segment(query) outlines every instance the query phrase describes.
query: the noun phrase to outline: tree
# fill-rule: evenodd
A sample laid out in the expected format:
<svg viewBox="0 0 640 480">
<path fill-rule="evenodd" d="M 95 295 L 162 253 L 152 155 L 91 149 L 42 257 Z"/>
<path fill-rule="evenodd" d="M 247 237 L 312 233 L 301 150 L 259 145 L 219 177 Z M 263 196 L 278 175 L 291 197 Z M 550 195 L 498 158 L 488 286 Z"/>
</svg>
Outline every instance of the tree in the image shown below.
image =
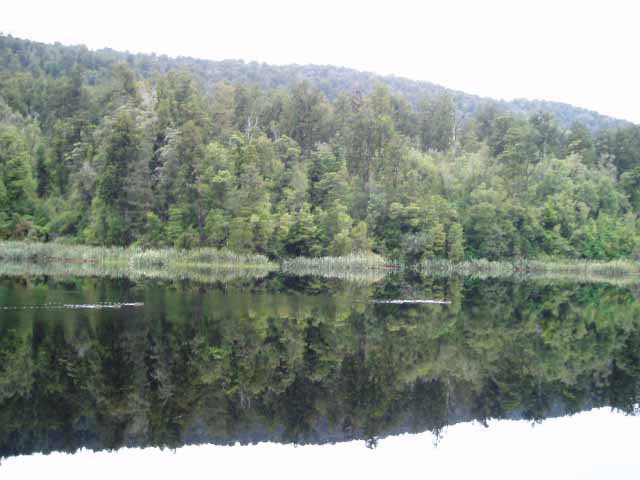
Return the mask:
<svg viewBox="0 0 640 480">
<path fill-rule="evenodd" d="M 540 147 L 536 143 L 537 139 L 536 132 L 529 124 L 522 122 L 517 122 L 510 126 L 504 136 L 502 150 L 498 157 L 498 161 L 505 167 L 505 176 L 512 184 L 514 193 L 519 195 L 528 196 L 530 180 L 535 166 L 539 161 L 541 157 L 538 152 Z"/>
<path fill-rule="evenodd" d="M 326 246 L 326 253 L 337 256 L 344 255 L 351 252 L 351 240 L 350 235 L 352 224 L 352 219 L 347 212 L 347 208 L 338 201 L 335 201 L 323 215 L 320 222 L 321 226 L 320 237 Z"/>
<path fill-rule="evenodd" d="M 320 91 L 311 87 L 308 82 L 299 82 L 292 90 L 282 115 L 282 132 L 297 142 L 304 154 L 309 153 L 315 144 L 324 140 L 326 118 L 329 113 L 328 107 Z"/>
<path fill-rule="evenodd" d="M 456 122 L 455 117 L 455 109 L 452 97 L 447 94 L 442 94 L 433 99 L 424 98 L 420 104 L 418 116 L 419 120 L 419 131 L 420 145 L 424 151 L 432 150 L 442 151 L 446 151 L 453 146 L 455 139 Z"/>
<path fill-rule="evenodd" d="M 142 140 L 133 111 L 124 108 L 117 111 L 105 134 L 101 147 L 98 152 L 99 177 L 92 207 L 91 225 L 85 234 L 90 242 L 108 245 L 126 245 L 132 242 L 143 229 L 146 216 L 144 206 L 138 200 L 138 195 L 145 196 L 138 189 L 144 188 L 144 184 L 135 185 L 142 174 Z"/>
<path fill-rule="evenodd" d="M 596 159 L 596 153 L 594 139 L 591 133 L 584 124 L 577 121 L 572 124 L 567 141 L 567 145 L 566 149 L 568 154 L 579 154 L 586 164 L 593 164 Z"/>
<path fill-rule="evenodd" d="M 458 223 L 454 223 L 450 228 L 447 235 L 446 250 L 448 259 L 454 262 L 461 262 L 464 258 L 464 238 L 462 226 Z"/>
<path fill-rule="evenodd" d="M 20 131 L 15 127 L 0 124 L 0 235 L 5 238 L 12 236 L 19 238 L 27 236 L 32 228 L 31 221 L 35 206 L 35 183 L 32 176 L 31 167 L 31 160 L 25 139 Z"/>
<path fill-rule="evenodd" d="M 640 166 L 640 127 L 633 126 L 628 128 L 619 130 L 615 133 L 614 140 L 614 162 L 620 174 Z"/>
<path fill-rule="evenodd" d="M 287 254 L 295 256 L 316 256 L 321 252 L 317 240 L 317 227 L 309 204 L 305 202 L 300 210 L 295 214 L 286 243 L 285 249 Z"/>
<path fill-rule="evenodd" d="M 213 127 L 215 136 L 219 138 L 226 138 L 232 133 L 234 125 L 234 107 L 235 87 L 226 82 L 220 81 L 214 85 L 211 113 Z"/>
<path fill-rule="evenodd" d="M 543 158 L 552 153 L 558 156 L 561 136 L 560 130 L 557 126 L 553 115 L 548 112 L 538 111 L 529 118 L 529 122 L 532 128 L 532 140 L 538 149 L 539 158 Z"/>
</svg>

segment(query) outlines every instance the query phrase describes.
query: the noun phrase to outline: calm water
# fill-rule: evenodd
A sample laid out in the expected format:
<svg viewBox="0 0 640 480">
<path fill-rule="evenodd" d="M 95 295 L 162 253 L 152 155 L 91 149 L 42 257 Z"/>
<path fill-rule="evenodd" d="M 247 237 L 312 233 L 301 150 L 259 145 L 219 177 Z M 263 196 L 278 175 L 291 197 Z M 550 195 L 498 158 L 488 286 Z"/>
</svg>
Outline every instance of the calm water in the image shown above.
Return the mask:
<svg viewBox="0 0 640 480">
<path fill-rule="evenodd" d="M 13 456 L 39 453 L 113 450 L 125 447 L 177 447 L 206 444 L 221 446 L 262 442 L 302 445 L 326 444 L 379 446 L 388 437 L 409 432 L 445 446 L 448 435 L 470 422 L 495 428 L 499 419 L 526 420 L 527 429 L 506 435 L 509 442 L 521 442 L 548 423 L 565 419 L 564 433 L 580 418 L 567 416 L 599 407 L 615 407 L 621 425 L 636 426 L 640 387 L 640 291 L 637 287 L 594 284 L 431 279 L 391 275 L 373 284 L 274 276 L 257 280 L 215 285 L 178 282 L 83 278 L 0 278 L 0 456 L 9 462 Z M 381 299 L 447 299 L 451 305 L 389 305 L 372 302 Z M 457 454 L 465 456 L 467 447 L 459 446 Z M 113 304 L 134 303 L 112 309 Z"/>
</svg>

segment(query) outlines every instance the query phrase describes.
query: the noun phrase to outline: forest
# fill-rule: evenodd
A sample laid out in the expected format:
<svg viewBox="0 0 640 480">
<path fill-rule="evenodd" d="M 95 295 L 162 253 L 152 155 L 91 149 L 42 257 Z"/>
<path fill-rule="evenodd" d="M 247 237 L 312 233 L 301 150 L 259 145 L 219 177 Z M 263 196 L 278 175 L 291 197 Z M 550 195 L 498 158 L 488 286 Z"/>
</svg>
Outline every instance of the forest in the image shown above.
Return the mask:
<svg viewBox="0 0 640 480">
<path fill-rule="evenodd" d="M 265 255 L 270 258 L 333 256 L 369 251 L 408 263 L 434 259 L 574 258 L 603 260 L 636 257 L 640 249 L 640 126 L 571 107 L 542 102 L 494 102 L 425 84 L 329 67 L 276 67 L 238 62 L 209 62 L 42 44 L 0 35 L 0 239 L 110 246 L 213 248 Z"/>
</svg>

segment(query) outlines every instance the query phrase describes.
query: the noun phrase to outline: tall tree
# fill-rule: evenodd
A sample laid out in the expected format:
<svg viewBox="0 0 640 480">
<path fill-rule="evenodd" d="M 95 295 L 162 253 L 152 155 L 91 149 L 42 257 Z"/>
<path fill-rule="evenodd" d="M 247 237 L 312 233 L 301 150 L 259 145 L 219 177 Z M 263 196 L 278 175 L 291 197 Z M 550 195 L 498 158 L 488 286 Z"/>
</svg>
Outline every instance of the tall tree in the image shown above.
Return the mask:
<svg viewBox="0 0 640 480">
<path fill-rule="evenodd" d="M 108 245 L 126 245 L 132 242 L 143 227 L 142 223 L 146 215 L 143 205 L 138 199 L 145 196 L 135 187 L 143 188 L 144 184 L 137 184 L 143 167 L 141 147 L 142 143 L 141 134 L 133 111 L 125 107 L 116 112 L 114 117 L 108 125 L 97 155 L 97 162 L 99 166 L 99 175 L 96 192 L 92 207 L 91 224 L 85 234 L 90 242 Z"/>
<path fill-rule="evenodd" d="M 0 236 L 6 238 L 10 236 L 19 238 L 26 237 L 31 229 L 31 217 L 34 213 L 35 201 L 35 183 L 33 179 L 31 168 L 31 160 L 26 141 L 23 135 L 18 128 L 0 124 Z"/>
<path fill-rule="evenodd" d="M 455 109 L 452 97 L 447 94 L 442 94 L 433 99 L 426 98 L 421 101 L 419 108 L 419 131 L 420 145 L 425 152 L 429 150 L 446 151 L 452 146 L 455 140 L 456 130 L 456 126 Z"/>
</svg>

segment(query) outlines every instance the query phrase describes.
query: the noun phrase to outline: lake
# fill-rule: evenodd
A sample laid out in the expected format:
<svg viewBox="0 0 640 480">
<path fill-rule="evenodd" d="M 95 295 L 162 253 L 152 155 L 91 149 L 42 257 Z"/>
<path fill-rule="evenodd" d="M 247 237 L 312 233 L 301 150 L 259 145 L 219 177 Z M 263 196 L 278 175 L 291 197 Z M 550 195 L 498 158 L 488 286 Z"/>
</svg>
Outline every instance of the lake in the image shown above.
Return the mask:
<svg viewBox="0 0 640 480">
<path fill-rule="evenodd" d="M 258 467 L 257 475 L 278 464 L 279 477 L 287 478 L 318 462 L 307 476 L 334 474 L 350 472 L 394 475 L 415 462 L 427 473 L 472 472 L 484 465 L 499 475 L 491 456 L 499 459 L 507 477 L 515 473 L 504 465 L 519 464 L 518 478 L 538 477 L 545 465 L 555 465 L 551 472 L 595 478 L 637 478 L 640 467 L 631 450 L 637 436 L 640 387 L 640 290 L 636 283 L 468 278 L 431 278 L 412 273 L 393 273 L 372 281 L 298 277 L 272 273 L 259 278 L 239 278 L 217 283 L 119 278 L 24 276 L 0 277 L 0 474 L 23 479 L 37 471 L 86 472 L 102 464 L 111 477 L 131 465 L 154 466 L 167 476 L 178 465 L 229 465 L 235 473 Z M 379 304 L 379 300 L 440 299 L 450 304 Z"/>
</svg>

